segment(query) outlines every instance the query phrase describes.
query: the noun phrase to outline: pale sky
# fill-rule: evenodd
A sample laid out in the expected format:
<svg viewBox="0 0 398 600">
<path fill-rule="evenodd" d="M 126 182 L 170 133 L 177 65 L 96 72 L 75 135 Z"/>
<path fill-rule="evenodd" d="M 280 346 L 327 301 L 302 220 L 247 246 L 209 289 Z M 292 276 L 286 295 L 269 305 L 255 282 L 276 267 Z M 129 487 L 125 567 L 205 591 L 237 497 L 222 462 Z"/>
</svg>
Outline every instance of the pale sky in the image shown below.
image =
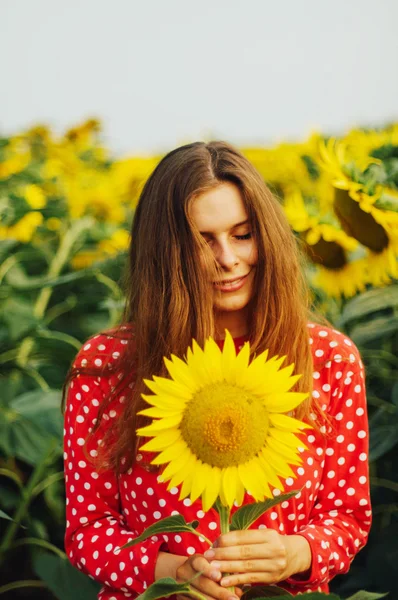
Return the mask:
<svg viewBox="0 0 398 600">
<path fill-rule="evenodd" d="M 398 120 L 398 2 L 393 0 L 218 0 L 17 0 L 0 0 L 0 53 L 1 59 L 0 134 L 10 134 L 42 121 L 60 131 L 92 115 L 103 120 L 106 143 L 115 154 L 164 152 L 184 142 L 207 138 L 225 139 L 238 145 L 267 144 L 286 139 L 302 139 L 315 128 L 330 133 L 340 133 L 355 125 L 381 125 L 390 120 Z"/>
</svg>

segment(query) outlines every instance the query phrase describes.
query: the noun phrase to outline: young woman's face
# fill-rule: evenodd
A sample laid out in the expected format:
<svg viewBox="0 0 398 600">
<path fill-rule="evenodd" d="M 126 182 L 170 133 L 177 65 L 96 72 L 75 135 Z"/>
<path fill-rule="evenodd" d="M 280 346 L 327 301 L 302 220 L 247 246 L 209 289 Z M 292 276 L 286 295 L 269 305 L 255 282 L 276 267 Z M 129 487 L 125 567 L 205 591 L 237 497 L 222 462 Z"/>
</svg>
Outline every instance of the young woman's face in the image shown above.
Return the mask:
<svg viewBox="0 0 398 600">
<path fill-rule="evenodd" d="M 200 195 L 193 201 L 191 209 L 191 216 L 197 228 L 210 247 L 221 270 L 219 280 L 213 282 L 215 310 L 221 312 L 236 312 L 236 316 L 246 308 L 252 296 L 255 269 L 257 261 L 257 251 L 247 213 L 238 187 L 231 183 L 222 183 L 217 187 Z"/>
</svg>

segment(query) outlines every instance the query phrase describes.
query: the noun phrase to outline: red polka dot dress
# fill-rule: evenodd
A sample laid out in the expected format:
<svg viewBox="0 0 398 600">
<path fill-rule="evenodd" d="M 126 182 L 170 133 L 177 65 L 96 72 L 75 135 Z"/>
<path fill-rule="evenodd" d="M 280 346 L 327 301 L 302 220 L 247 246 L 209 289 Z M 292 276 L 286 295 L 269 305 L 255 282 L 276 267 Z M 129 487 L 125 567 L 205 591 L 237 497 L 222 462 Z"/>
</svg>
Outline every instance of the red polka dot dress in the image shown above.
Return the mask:
<svg viewBox="0 0 398 600">
<path fill-rule="evenodd" d="M 122 394 L 106 409 L 100 427 L 83 449 L 85 442 L 96 421 L 100 403 L 117 383 L 119 374 L 116 367 L 110 376 L 93 376 L 80 374 L 73 379 L 68 390 L 65 417 L 64 446 L 67 516 L 65 542 L 66 552 L 73 565 L 103 585 L 98 597 L 103 600 L 119 600 L 140 595 L 154 580 L 154 571 L 159 550 L 186 556 L 204 552 L 208 547 L 203 538 L 187 533 L 154 536 L 141 544 L 124 550 L 119 549 L 150 525 L 164 517 L 181 513 L 188 521 L 199 520 L 198 530 L 213 541 L 220 535 L 218 514 L 212 509 L 204 514 L 200 499 L 192 504 L 190 500 L 179 501 L 177 487 L 167 491 L 167 485 L 158 481 L 158 473 L 145 470 L 140 454 L 134 468 L 117 478 L 113 471 L 97 472 L 90 460 L 97 455 L 97 447 L 109 422 L 120 414 L 125 398 Z M 253 524 L 253 528 L 272 528 L 284 535 L 299 534 L 308 539 L 312 554 L 312 567 L 304 576 L 294 576 L 279 584 L 293 594 L 315 590 L 328 591 L 328 583 L 335 575 L 347 572 L 354 556 L 365 544 L 371 523 L 368 472 L 368 430 L 363 366 L 357 350 L 352 341 L 336 330 L 310 323 L 311 344 L 314 360 L 314 384 L 313 393 L 327 418 L 319 430 L 306 430 L 303 438 L 308 449 L 300 448 L 303 465 L 292 467 L 298 477 L 284 480 L 285 490 L 302 489 L 295 497 L 271 509 Z M 117 364 L 117 360 L 128 347 L 129 341 L 102 334 L 94 337 L 81 349 L 75 361 L 74 366 L 109 368 Z M 246 493 L 245 503 L 254 500 Z M 242 343 L 241 339 L 235 341 L 238 350 Z M 276 497 L 282 490 L 272 489 Z"/>
</svg>

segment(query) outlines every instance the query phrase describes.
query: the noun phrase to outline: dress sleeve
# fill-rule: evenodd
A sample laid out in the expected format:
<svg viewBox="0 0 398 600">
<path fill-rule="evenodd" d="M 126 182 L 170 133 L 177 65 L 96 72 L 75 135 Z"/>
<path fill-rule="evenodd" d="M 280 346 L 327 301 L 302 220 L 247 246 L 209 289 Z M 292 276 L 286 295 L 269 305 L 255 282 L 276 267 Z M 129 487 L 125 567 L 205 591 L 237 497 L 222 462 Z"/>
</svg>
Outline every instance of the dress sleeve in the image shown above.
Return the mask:
<svg viewBox="0 0 398 600">
<path fill-rule="evenodd" d="M 96 420 L 100 402 L 110 390 L 109 380 L 104 377 L 79 375 L 71 381 L 67 395 L 65 415 L 64 444 L 64 460 L 66 491 L 66 519 L 65 548 L 69 559 L 73 565 L 94 579 L 113 589 L 129 593 L 140 594 L 154 581 L 154 572 L 160 546 L 163 542 L 154 537 L 141 544 L 123 550 L 119 549 L 136 536 L 137 532 L 128 530 L 119 503 L 118 480 L 113 471 L 98 471 L 89 460 L 95 458 L 100 440 L 97 436 L 89 441 L 84 452 L 85 442 Z M 108 421 L 116 416 L 117 408 L 110 407 L 103 415 L 105 426 Z"/>
<path fill-rule="evenodd" d="M 308 573 L 291 577 L 286 581 L 297 589 L 317 586 L 329 582 L 334 576 L 347 572 L 356 553 L 365 545 L 371 524 L 371 511 L 369 487 L 368 452 L 368 430 L 364 370 L 358 351 L 351 342 L 352 348 L 347 360 L 337 353 L 327 365 L 329 372 L 329 383 L 325 384 L 330 391 L 330 401 L 327 413 L 329 424 L 322 479 L 309 521 L 298 533 L 306 538 L 310 545 L 312 556 L 312 566 Z"/>
</svg>

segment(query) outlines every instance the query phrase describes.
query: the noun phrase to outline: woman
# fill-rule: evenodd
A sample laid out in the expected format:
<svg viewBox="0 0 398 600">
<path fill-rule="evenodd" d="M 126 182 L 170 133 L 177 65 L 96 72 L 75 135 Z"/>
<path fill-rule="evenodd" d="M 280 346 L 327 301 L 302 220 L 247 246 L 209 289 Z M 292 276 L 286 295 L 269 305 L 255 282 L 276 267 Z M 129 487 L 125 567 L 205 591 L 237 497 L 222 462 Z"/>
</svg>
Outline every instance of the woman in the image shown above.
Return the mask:
<svg viewBox="0 0 398 600">
<path fill-rule="evenodd" d="M 112 600 L 136 596 L 159 577 L 172 576 L 183 582 L 202 572 L 191 584 L 209 599 L 227 600 L 242 595 L 239 586 L 233 595 L 226 587 L 252 583 L 277 583 L 293 594 L 317 589 L 327 591 L 330 578 L 347 571 L 356 552 L 365 544 L 371 521 L 368 480 L 366 408 L 363 367 L 357 349 L 347 337 L 333 329 L 315 324 L 308 315 L 308 295 L 302 279 L 296 243 L 280 206 L 250 163 L 236 150 L 224 142 L 193 143 L 174 150 L 161 161 L 145 185 L 135 214 L 127 278 L 127 303 L 122 327 L 93 337 L 81 348 L 70 374 L 65 415 L 65 465 L 67 496 L 66 550 L 72 564 L 104 584 L 98 598 Z M 194 337 L 201 345 L 210 334 L 222 345 L 226 328 L 232 333 L 237 350 L 248 339 L 254 354 L 269 348 L 270 354 L 287 355 L 286 365 L 294 361 L 296 372 L 303 374 L 295 389 L 301 391 L 312 390 L 312 398 L 297 409 L 296 415 L 315 426 L 303 436 L 307 449 L 301 448 L 302 467 L 294 467 L 296 477 L 284 480 L 285 489 L 301 489 L 300 493 L 259 518 L 250 530 L 220 535 L 216 511 L 203 512 L 201 502 L 178 501 L 177 488 L 168 489 L 158 478 L 159 474 L 137 450 L 136 427 L 143 424 L 137 414 L 143 407 L 144 378 L 164 373 L 163 356 L 184 356 Z M 182 512 L 188 521 L 199 519 L 199 531 L 217 542 L 212 550 L 197 537 L 188 533 L 156 536 L 125 551 L 119 548 L 160 518 Z"/>
</svg>

